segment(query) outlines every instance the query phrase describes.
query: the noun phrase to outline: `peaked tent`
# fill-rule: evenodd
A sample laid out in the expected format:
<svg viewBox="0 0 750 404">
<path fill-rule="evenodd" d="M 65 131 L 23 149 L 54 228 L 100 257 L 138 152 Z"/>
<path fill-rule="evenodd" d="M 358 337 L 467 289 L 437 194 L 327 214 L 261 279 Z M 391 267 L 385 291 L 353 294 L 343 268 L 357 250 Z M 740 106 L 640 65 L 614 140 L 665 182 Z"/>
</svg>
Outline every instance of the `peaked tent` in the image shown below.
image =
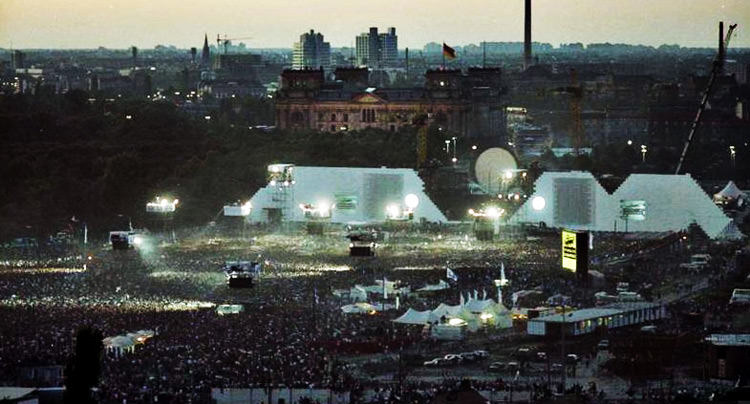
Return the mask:
<svg viewBox="0 0 750 404">
<path fill-rule="evenodd" d="M 375 306 L 369 303 L 363 302 L 342 306 L 341 309 L 345 314 L 361 314 L 374 312 L 378 311 L 378 307 Z"/>
<path fill-rule="evenodd" d="M 460 313 L 462 309 L 462 305 L 457 305 L 453 306 L 442 303 L 431 312 L 435 317 L 440 318 L 444 316 L 456 316 Z"/>
<path fill-rule="evenodd" d="M 442 280 L 438 280 L 440 281 L 436 284 L 429 284 L 419 289 L 417 289 L 417 292 L 423 292 L 436 291 L 448 289 L 450 288 L 450 285 L 446 282 Z"/>
<path fill-rule="evenodd" d="M 729 181 L 725 187 L 720 191 L 714 195 L 714 201 L 721 200 L 732 200 L 737 199 L 745 195 L 736 185 L 733 181 Z"/>
<path fill-rule="evenodd" d="M 468 300 L 464 306 L 467 310 L 473 313 L 480 313 L 490 308 L 495 304 L 494 300 L 490 299 L 481 300 L 472 298 Z"/>
<path fill-rule="evenodd" d="M 419 311 L 409 308 L 403 315 L 393 321 L 393 322 L 405 324 L 423 325 L 429 322 L 435 321 L 435 319 L 431 312 L 432 311 Z"/>
</svg>

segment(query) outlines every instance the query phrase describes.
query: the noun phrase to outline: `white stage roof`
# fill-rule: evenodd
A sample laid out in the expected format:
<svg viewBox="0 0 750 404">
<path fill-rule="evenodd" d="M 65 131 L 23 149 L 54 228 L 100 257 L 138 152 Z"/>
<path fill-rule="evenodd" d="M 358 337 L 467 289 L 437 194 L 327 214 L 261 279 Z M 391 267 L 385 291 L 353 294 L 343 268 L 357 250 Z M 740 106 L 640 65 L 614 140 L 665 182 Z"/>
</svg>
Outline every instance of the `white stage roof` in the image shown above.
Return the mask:
<svg viewBox="0 0 750 404">
<path fill-rule="evenodd" d="M 609 232 L 616 231 L 641 232 L 664 232 L 685 230 L 694 222 L 712 239 L 742 237 L 732 222 L 702 189 L 690 175 L 632 174 L 611 194 L 607 193 L 590 172 L 568 172 L 546 172 L 536 180 L 534 193 L 519 209 L 510 220 L 515 223 L 543 223 L 550 227 Z M 629 206 L 632 214 L 625 220 L 623 206 Z M 543 198 L 544 203 L 534 203 L 535 198 Z M 642 211 L 633 212 L 632 208 L 645 207 Z"/>
<path fill-rule="evenodd" d="M 412 194 L 418 198 L 418 204 L 414 210 L 413 221 L 418 222 L 423 218 L 429 222 L 445 222 L 446 218 L 443 214 L 424 192 L 424 184 L 417 174 L 415 170 L 399 168 L 323 167 L 295 166 L 293 172 L 294 183 L 283 189 L 279 183 L 274 186 L 269 185 L 257 191 L 251 200 L 253 208 L 248 220 L 252 222 L 266 222 L 270 220 L 271 210 L 284 211 L 284 220 L 305 221 L 304 212 L 299 208 L 299 204 L 328 205 L 336 205 L 331 211 L 330 221 L 334 223 L 362 223 L 386 221 L 386 208 L 392 205 L 398 206 L 400 210 L 406 210 L 406 196 Z"/>
</svg>

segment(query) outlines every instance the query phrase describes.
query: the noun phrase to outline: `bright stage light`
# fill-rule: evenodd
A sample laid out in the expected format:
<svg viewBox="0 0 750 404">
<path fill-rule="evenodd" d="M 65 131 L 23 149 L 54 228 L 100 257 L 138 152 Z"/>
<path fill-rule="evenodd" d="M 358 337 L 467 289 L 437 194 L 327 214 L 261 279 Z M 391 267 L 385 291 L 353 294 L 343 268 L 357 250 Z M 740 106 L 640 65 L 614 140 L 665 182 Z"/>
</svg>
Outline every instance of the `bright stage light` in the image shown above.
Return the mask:
<svg viewBox="0 0 750 404">
<path fill-rule="evenodd" d="M 452 326 L 460 326 L 466 324 L 466 323 L 463 319 L 457 318 L 452 318 L 448 320 L 448 324 Z"/>
<path fill-rule="evenodd" d="M 329 217 L 331 212 L 331 205 L 326 201 L 319 201 L 316 205 L 318 213 L 320 217 Z"/>
<path fill-rule="evenodd" d="M 502 212 L 495 207 L 488 207 L 485 213 L 487 217 L 494 219 L 499 218 Z"/>
<path fill-rule="evenodd" d="M 532 208 L 537 211 L 540 211 L 544 209 L 546 205 L 546 201 L 543 197 L 539 196 L 535 196 L 532 200 Z"/>
<path fill-rule="evenodd" d="M 399 206 L 395 204 L 391 204 L 386 207 L 386 213 L 388 218 L 391 219 L 395 219 L 401 216 L 401 210 Z"/>
<path fill-rule="evenodd" d="M 507 170 L 506 172 L 505 170 L 503 177 L 507 180 L 509 180 L 513 178 L 513 172 L 509 170 Z"/>
<path fill-rule="evenodd" d="M 245 216 L 249 215 L 252 209 L 252 205 L 250 201 L 247 201 L 246 203 L 242 205 L 241 210 L 242 215 Z"/>
<path fill-rule="evenodd" d="M 146 208 L 147 212 L 168 213 L 175 212 L 177 206 L 179 202 L 178 198 L 172 201 L 165 198 L 162 198 L 157 196 L 153 202 L 147 202 Z"/>
<path fill-rule="evenodd" d="M 133 238 L 133 242 L 134 246 L 139 246 L 142 244 L 143 240 L 141 236 L 135 235 Z"/>
<path fill-rule="evenodd" d="M 408 209 L 413 210 L 419 205 L 419 198 L 414 194 L 409 194 L 405 196 L 404 201 L 405 204 Z"/>
</svg>

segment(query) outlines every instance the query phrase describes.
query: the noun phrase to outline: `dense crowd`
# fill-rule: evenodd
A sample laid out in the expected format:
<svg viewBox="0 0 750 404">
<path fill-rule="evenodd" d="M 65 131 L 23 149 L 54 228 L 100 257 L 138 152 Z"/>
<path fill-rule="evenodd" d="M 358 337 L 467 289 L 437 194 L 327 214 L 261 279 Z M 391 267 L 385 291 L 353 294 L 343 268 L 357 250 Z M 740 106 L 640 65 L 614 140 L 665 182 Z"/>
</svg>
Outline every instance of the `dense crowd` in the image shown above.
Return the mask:
<svg viewBox="0 0 750 404">
<path fill-rule="evenodd" d="M 228 247 L 195 242 L 141 254 L 132 251 L 100 253 L 86 271 L 63 260 L 46 265 L 17 265 L 17 256 L 0 267 L 0 318 L 4 319 L 0 358 L 0 383 L 17 384 L 21 366 L 65 364 L 70 358 L 75 332 L 85 325 L 101 330 L 108 337 L 143 329 L 155 330 L 155 336 L 127 355 L 106 354 L 98 395 L 102 403 L 144 402 L 162 394 L 183 402 L 207 402 L 211 388 L 266 386 L 310 388 L 323 387 L 346 391 L 381 390 L 376 399 L 386 403 L 393 391 L 361 382 L 362 376 L 345 365 L 337 356 L 377 352 L 388 353 L 421 340 L 421 329 L 397 326 L 390 322 L 407 307 L 434 308 L 438 303 L 459 304 L 459 292 L 485 291 L 494 299 L 493 279 L 499 279 L 501 262 L 509 280 L 504 303 L 509 306 L 511 292 L 540 287 L 546 296 L 559 293 L 578 294 L 573 274 L 560 272 L 558 239 L 553 237 L 533 240 L 507 240 L 495 246 L 478 243 L 462 235 L 447 237 L 440 233 L 391 234 L 392 243 L 384 242 L 382 258 L 355 260 L 346 257 L 343 237 L 290 237 L 270 236 L 262 242 L 249 241 Z M 398 280 L 415 288 L 445 279 L 445 267 L 451 267 L 459 277 L 449 290 L 431 296 L 403 298 L 401 311 L 370 315 L 346 315 L 339 309 L 345 302 L 333 297 L 332 290 L 373 283 L 377 279 Z M 250 290 L 229 290 L 219 268 L 224 261 L 238 259 L 259 260 L 264 264 L 260 282 Z M 245 313 L 220 317 L 212 308 L 196 308 L 195 303 L 237 303 L 245 305 Z M 603 240 L 600 247 L 602 254 L 635 255 L 640 247 L 635 241 L 622 252 L 617 252 L 616 243 Z M 439 390 L 439 385 L 413 385 L 407 390 L 427 398 Z M 500 379 L 478 387 L 502 392 L 510 387 Z M 395 266 L 428 268 L 424 270 L 392 271 Z M 400 238 L 411 244 L 403 249 L 393 245 Z M 514 385 L 520 391 L 536 389 L 533 385 Z"/>
</svg>

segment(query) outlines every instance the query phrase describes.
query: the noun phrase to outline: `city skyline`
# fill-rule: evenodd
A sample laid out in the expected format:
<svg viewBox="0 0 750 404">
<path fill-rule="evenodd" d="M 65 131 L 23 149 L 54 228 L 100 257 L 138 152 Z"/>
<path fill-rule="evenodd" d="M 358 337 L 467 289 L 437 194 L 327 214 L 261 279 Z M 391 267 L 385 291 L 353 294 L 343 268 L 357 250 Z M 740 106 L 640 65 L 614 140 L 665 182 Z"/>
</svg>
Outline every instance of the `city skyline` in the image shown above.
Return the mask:
<svg viewBox="0 0 750 404">
<path fill-rule="evenodd" d="M 64 1 L 58 0 L 5 0 L 0 5 L 0 48 L 34 49 L 43 48 L 125 48 L 132 45 L 149 49 L 158 44 L 173 45 L 180 48 L 201 47 L 204 31 L 212 40 L 217 33 L 231 37 L 254 37 L 243 41 L 249 48 L 291 48 L 301 33 L 313 29 L 324 34 L 333 48 L 354 46 L 355 37 L 371 26 L 395 26 L 399 32 L 399 47 L 421 48 L 427 43 L 444 41 L 456 45 L 477 44 L 483 41 L 523 42 L 523 2 L 513 0 L 495 3 L 473 0 L 462 3 L 463 15 L 458 15 L 450 3 L 440 1 L 403 3 L 395 1 L 375 3 L 356 1 L 346 3 L 348 9 L 342 10 L 340 2 L 325 0 L 315 3 L 315 10 L 310 10 L 310 4 L 295 0 L 273 2 L 219 1 L 208 6 L 167 0 L 157 3 L 143 0 L 113 1 L 105 4 L 91 0 Z M 715 47 L 717 22 L 740 23 L 731 47 L 750 47 L 750 35 L 743 35 L 743 26 L 750 26 L 750 2 L 743 0 L 695 0 L 688 3 L 677 0 L 646 1 L 636 0 L 626 2 L 586 0 L 534 0 L 533 40 L 557 46 L 561 43 L 621 43 L 649 45 L 676 44 L 686 47 Z"/>
</svg>

